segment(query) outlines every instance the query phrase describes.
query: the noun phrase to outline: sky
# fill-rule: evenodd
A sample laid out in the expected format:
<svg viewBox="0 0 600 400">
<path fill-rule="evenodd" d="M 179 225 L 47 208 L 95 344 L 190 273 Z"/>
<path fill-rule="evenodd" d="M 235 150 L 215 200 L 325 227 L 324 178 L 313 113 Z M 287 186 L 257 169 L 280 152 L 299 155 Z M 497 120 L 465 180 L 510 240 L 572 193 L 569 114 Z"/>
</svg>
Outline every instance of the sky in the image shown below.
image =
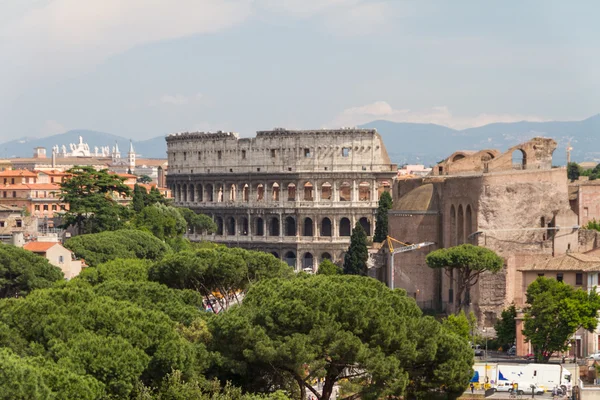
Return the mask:
<svg viewBox="0 0 600 400">
<path fill-rule="evenodd" d="M 180 131 L 235 131 L 245 136 L 276 127 L 307 129 L 353 126 L 379 119 L 401 122 L 434 123 L 460 129 L 496 122 L 564 120 L 581 120 L 600 112 L 600 1 L 507 0 L 496 2 L 457 0 L 89 0 L 0 0 L 0 142 L 22 137 L 41 137 L 76 129 L 90 129 L 141 140 Z"/>
</svg>

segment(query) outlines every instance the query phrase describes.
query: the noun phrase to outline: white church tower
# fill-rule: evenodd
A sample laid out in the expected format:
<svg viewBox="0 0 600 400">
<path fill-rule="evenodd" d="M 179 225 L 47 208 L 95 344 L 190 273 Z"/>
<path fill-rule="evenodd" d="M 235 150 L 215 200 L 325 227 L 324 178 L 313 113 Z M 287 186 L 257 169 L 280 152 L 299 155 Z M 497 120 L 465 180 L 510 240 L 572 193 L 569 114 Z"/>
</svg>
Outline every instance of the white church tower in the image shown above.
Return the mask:
<svg viewBox="0 0 600 400">
<path fill-rule="evenodd" d="M 116 142 L 115 140 L 115 146 L 113 147 L 112 156 L 112 162 L 115 163 L 121 158 L 117 140 Z"/>
<path fill-rule="evenodd" d="M 132 142 L 130 139 L 130 146 L 128 154 L 128 162 L 130 173 L 133 173 L 135 169 L 136 163 L 135 153 Z"/>
</svg>

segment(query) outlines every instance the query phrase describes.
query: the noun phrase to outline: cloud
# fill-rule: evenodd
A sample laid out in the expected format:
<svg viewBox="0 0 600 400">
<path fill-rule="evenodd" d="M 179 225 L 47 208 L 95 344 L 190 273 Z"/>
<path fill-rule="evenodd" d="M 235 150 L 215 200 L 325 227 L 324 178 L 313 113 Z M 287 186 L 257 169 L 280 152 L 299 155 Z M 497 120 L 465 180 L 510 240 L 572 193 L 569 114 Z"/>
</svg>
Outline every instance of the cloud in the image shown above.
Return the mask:
<svg viewBox="0 0 600 400">
<path fill-rule="evenodd" d="M 60 123 L 54 120 L 47 120 L 44 124 L 40 131 L 41 134 L 45 136 L 49 136 L 51 135 L 63 133 L 67 131 L 66 127 Z"/>
<path fill-rule="evenodd" d="M 0 45 L 0 51 L 9 57 L 4 58 L 14 68 L 40 65 L 34 60 L 43 60 L 44 68 L 58 69 L 64 66 L 75 67 L 92 65 L 114 55 L 141 44 L 184 37 L 196 34 L 216 32 L 238 24 L 252 14 L 251 0 L 179 0 L 175 2 L 164 0 L 49 0 L 42 3 L 33 3 L 25 13 L 12 13 L 17 16 L 0 27 L 0 35 L 4 40 Z"/>
<path fill-rule="evenodd" d="M 163 104 L 178 106 L 185 105 L 198 101 L 202 100 L 203 96 L 201 93 L 197 93 L 196 95 L 190 96 L 179 94 L 172 95 L 168 94 L 161 96 L 158 103 Z"/>
<path fill-rule="evenodd" d="M 451 113 L 447 106 L 443 106 L 433 107 L 426 110 L 395 109 L 388 103 L 384 101 L 379 101 L 366 105 L 349 108 L 343 111 L 334 118 L 334 120 L 326 125 L 327 127 L 356 126 L 379 119 L 395 122 L 430 123 L 441 125 L 457 129 L 463 129 L 485 125 L 498 122 L 515 122 L 527 120 L 527 121 L 540 122 L 547 121 L 550 119 L 532 115 L 506 114 L 490 114 L 484 113 L 474 116 L 456 116 Z"/>
</svg>

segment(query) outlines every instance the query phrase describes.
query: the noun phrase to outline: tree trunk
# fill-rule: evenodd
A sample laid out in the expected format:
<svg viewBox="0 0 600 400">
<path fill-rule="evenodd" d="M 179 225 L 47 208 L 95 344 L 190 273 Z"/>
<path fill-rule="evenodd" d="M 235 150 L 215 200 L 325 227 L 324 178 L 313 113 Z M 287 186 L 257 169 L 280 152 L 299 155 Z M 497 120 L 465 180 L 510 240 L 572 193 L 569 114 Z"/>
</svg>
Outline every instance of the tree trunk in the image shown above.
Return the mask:
<svg viewBox="0 0 600 400">
<path fill-rule="evenodd" d="M 301 400 L 306 400 L 306 390 L 305 383 L 302 378 L 298 376 L 294 376 L 294 377 L 298 384 L 300 390 Z"/>
<path fill-rule="evenodd" d="M 335 378 L 334 378 L 330 376 L 326 376 L 323 386 L 322 392 L 321 396 L 319 400 L 329 400 L 331 396 L 333 387 L 336 381 Z"/>
</svg>

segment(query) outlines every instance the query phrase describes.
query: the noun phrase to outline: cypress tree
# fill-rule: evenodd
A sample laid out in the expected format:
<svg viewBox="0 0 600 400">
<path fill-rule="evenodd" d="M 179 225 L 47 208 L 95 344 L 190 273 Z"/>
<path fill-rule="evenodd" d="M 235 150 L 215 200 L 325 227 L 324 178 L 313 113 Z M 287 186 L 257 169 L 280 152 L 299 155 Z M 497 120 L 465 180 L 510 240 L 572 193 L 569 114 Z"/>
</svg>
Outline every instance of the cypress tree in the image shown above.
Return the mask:
<svg viewBox="0 0 600 400">
<path fill-rule="evenodd" d="M 392 198 L 389 192 L 385 191 L 380 196 L 378 208 L 376 214 L 376 227 L 373 239 L 373 241 L 379 243 L 384 241 L 388 235 L 388 210 L 392 208 L 393 203 Z"/>
<path fill-rule="evenodd" d="M 344 263 L 343 268 L 344 274 L 359 275 L 367 275 L 368 270 L 367 266 L 368 254 L 366 233 L 360 223 L 356 223 L 351 236 L 351 242 L 347 252 L 344 258 Z"/>
</svg>

